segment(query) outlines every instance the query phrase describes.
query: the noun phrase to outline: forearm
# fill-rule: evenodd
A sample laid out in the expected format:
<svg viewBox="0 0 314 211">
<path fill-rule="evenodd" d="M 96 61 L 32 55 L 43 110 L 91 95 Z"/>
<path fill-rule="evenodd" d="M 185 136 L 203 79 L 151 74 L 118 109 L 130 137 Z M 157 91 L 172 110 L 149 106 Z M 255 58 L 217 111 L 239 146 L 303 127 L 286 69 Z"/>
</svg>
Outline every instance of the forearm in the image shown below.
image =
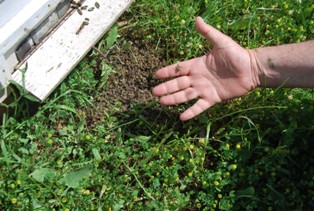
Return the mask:
<svg viewBox="0 0 314 211">
<path fill-rule="evenodd" d="M 272 47 L 258 48 L 250 50 L 253 55 L 255 67 L 256 71 L 259 76 L 257 86 L 262 87 L 267 87 L 271 88 L 280 86 L 294 88 L 292 87 L 310 88 L 314 88 L 314 40 L 300 43 L 277 46 Z"/>
</svg>

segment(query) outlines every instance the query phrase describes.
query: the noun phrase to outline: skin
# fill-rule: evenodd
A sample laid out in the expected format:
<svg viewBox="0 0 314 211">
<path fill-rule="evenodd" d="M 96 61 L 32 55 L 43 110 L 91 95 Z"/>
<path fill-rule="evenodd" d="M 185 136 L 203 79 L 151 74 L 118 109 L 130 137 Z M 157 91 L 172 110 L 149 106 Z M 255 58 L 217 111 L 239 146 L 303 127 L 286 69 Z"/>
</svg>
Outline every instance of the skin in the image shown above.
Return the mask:
<svg viewBox="0 0 314 211">
<path fill-rule="evenodd" d="M 223 34 L 211 26 L 205 23 L 202 18 L 198 17 L 195 22 L 196 28 L 200 34 L 206 38 L 213 46 L 213 49 L 206 55 L 176 64 L 171 65 L 161 69 L 156 72 L 156 77 L 162 79 L 174 78 L 171 80 L 163 83 L 153 88 L 152 93 L 156 96 L 160 96 L 160 103 L 164 105 L 177 105 L 192 100 L 197 99 L 196 103 L 180 115 L 180 120 L 185 121 L 191 119 L 198 115 L 210 107 L 217 103 L 235 98 L 244 95 L 257 87 L 275 87 L 282 85 L 285 87 L 314 87 L 314 41 L 296 44 L 272 47 L 252 49 L 248 50 L 243 48 L 229 37 Z"/>
</svg>

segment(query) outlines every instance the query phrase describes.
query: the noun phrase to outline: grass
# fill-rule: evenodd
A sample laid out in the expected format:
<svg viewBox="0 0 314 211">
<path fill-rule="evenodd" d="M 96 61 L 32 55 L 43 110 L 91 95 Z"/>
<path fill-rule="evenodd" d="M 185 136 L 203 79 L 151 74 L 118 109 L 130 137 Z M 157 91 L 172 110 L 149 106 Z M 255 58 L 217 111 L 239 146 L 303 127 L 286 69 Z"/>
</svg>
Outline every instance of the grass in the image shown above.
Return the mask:
<svg viewBox="0 0 314 211">
<path fill-rule="evenodd" d="M 15 108 L 15 115 L 3 117 L 0 134 L 0 210 L 210 210 L 311 210 L 314 206 L 314 159 L 312 155 L 314 132 L 314 91 L 297 89 L 256 90 L 248 95 L 230 102 L 217 105 L 210 109 L 195 120 L 184 123 L 166 109 L 156 111 L 155 118 L 147 118 L 146 112 L 153 111 L 154 102 L 144 105 L 136 105 L 128 113 L 114 114 L 118 107 L 103 111 L 106 119 L 90 128 L 86 122 L 86 108 L 93 108 L 94 96 L 103 89 L 94 89 L 97 83 L 101 83 L 104 90 L 110 68 L 102 61 L 102 80 L 95 78 L 94 69 L 96 63 L 93 52 L 81 62 L 67 79 L 38 110 L 35 114 L 30 116 L 22 112 L 29 102 L 22 99 L 10 106 Z M 235 0 L 223 1 L 193 1 L 139 0 L 123 16 L 131 22 L 118 30 L 122 33 L 125 28 L 129 28 L 158 51 L 166 51 L 167 59 L 169 63 L 201 55 L 208 51 L 209 45 L 196 32 L 193 25 L 195 16 L 201 15 L 211 24 L 232 37 L 243 46 L 248 48 L 297 42 L 313 38 L 314 30 L 313 13 L 314 5 L 309 1 L 242 1 Z M 112 37 L 104 38 L 104 43 L 112 43 Z M 162 122 L 158 118 L 162 116 L 168 118 Z"/>
</svg>

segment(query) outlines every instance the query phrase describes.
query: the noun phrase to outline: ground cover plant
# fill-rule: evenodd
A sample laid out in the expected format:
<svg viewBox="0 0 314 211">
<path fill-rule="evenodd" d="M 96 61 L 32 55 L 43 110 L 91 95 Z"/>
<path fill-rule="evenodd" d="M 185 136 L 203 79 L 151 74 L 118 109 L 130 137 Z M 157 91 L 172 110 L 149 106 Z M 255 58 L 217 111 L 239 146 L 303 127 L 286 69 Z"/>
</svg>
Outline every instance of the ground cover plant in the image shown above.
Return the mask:
<svg viewBox="0 0 314 211">
<path fill-rule="evenodd" d="M 161 107 L 150 93 L 151 88 L 160 82 L 152 75 L 158 68 L 182 60 L 202 55 L 212 47 L 194 30 L 194 18 L 200 14 L 208 22 L 233 38 L 243 46 L 248 48 L 297 42 L 314 38 L 314 4 L 310 1 L 275 1 L 265 0 L 261 1 L 173 0 L 140 0 L 135 2 L 112 29 L 82 61 L 46 102 L 30 113 L 25 108 L 34 108 L 34 104 L 21 98 L 9 105 L 1 105 L 11 110 L 12 116 L 3 116 L 0 134 L 0 210 L 239 210 L 312 210 L 314 206 L 314 159 L 312 154 L 314 135 L 314 91 L 302 89 L 259 89 L 241 98 L 217 105 L 195 119 L 185 123 L 180 122 L 178 114 L 189 105 L 174 107 Z"/>
</svg>

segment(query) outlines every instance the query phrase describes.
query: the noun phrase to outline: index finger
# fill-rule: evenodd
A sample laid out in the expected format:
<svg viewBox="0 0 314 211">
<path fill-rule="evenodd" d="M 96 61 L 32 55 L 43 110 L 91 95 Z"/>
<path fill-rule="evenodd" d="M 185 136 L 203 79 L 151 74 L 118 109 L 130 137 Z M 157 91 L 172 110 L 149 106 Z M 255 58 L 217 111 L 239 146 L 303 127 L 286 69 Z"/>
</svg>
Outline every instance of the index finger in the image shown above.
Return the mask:
<svg viewBox="0 0 314 211">
<path fill-rule="evenodd" d="M 181 62 L 180 62 L 176 64 L 171 65 L 161 69 L 156 72 L 156 77 L 160 79 L 163 79 L 171 77 L 175 77 L 179 76 L 188 75 L 188 74 L 190 70 L 190 66 L 191 60 L 187 60 L 189 61 Z"/>
</svg>

